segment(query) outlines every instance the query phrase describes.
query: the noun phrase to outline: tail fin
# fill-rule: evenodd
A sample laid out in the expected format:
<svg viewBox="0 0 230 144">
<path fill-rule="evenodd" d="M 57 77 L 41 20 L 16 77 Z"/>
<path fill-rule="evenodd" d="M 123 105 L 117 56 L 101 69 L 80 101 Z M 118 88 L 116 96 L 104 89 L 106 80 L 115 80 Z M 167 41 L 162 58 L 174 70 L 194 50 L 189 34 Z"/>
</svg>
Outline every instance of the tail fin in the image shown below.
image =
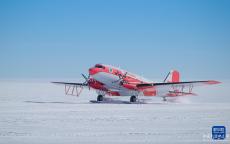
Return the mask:
<svg viewBox="0 0 230 144">
<path fill-rule="evenodd" d="M 164 82 L 179 82 L 180 80 L 180 73 L 178 71 L 174 70 L 173 70 L 169 72 L 164 80 Z"/>
</svg>

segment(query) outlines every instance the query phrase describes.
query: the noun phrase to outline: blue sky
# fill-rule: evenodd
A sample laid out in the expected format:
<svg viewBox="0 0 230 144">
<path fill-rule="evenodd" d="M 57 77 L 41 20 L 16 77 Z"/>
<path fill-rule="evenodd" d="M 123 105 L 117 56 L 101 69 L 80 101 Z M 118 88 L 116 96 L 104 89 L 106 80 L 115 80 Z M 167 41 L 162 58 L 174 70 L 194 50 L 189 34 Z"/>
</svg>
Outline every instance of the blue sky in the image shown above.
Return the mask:
<svg viewBox="0 0 230 144">
<path fill-rule="evenodd" d="M 0 78 L 51 78 L 66 77 L 71 78 L 80 77 L 80 73 L 87 73 L 87 69 L 96 63 L 104 63 L 119 66 L 127 70 L 144 76 L 148 78 L 163 78 L 170 69 L 178 69 L 182 74 L 182 78 L 187 79 L 230 79 L 230 7 L 230 1 L 226 0 L 174 0 L 176 1 L 168 0 L 149 1 L 143 0 L 121 0 L 77 1 L 42 0 L 36 1 L 0 0 L 0 7 Z"/>
</svg>

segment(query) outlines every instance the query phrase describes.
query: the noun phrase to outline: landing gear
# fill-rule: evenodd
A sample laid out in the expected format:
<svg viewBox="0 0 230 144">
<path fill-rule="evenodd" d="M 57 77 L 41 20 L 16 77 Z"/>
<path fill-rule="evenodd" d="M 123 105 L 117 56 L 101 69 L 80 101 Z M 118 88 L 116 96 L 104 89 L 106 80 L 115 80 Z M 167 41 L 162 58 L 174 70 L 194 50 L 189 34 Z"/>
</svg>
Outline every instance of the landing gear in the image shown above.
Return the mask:
<svg viewBox="0 0 230 144">
<path fill-rule="evenodd" d="M 137 101 L 137 97 L 135 96 L 131 96 L 130 98 L 130 102 L 136 102 Z"/>
<path fill-rule="evenodd" d="M 163 97 L 163 101 L 167 101 L 166 97 Z"/>
<path fill-rule="evenodd" d="M 103 101 L 104 98 L 103 95 L 98 95 L 97 100 L 98 101 Z"/>
</svg>

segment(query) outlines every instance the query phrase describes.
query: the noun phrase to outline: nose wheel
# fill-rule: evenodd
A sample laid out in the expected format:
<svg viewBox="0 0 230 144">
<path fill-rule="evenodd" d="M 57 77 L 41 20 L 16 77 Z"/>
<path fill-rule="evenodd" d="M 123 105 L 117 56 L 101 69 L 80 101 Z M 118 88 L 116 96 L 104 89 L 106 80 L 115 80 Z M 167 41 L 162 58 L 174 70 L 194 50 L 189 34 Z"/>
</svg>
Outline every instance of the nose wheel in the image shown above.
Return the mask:
<svg viewBox="0 0 230 144">
<path fill-rule="evenodd" d="M 136 102 L 137 101 L 137 97 L 135 96 L 131 96 L 130 98 L 130 102 Z"/>
<path fill-rule="evenodd" d="M 98 95 L 97 100 L 98 101 L 103 101 L 104 97 L 103 95 Z"/>
</svg>

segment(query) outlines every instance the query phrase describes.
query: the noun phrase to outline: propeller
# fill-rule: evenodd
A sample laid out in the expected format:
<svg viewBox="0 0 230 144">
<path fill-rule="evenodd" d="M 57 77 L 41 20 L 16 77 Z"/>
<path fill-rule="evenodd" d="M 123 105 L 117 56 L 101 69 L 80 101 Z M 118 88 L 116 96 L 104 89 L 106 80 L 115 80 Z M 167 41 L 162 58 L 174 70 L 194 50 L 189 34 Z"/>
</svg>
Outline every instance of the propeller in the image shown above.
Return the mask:
<svg viewBox="0 0 230 144">
<path fill-rule="evenodd" d="M 124 75 L 120 74 L 118 75 L 119 77 L 119 79 L 115 81 L 111 82 L 114 83 L 120 82 L 120 85 L 123 85 L 126 81 L 125 82 L 124 77 L 125 79 L 128 73 L 127 71 Z"/>
<path fill-rule="evenodd" d="M 90 82 L 90 75 L 88 75 L 88 78 L 86 75 L 82 74 L 82 75 L 85 80 L 86 81 L 82 84 L 89 86 L 88 87 L 90 91 L 89 80 Z"/>
</svg>

